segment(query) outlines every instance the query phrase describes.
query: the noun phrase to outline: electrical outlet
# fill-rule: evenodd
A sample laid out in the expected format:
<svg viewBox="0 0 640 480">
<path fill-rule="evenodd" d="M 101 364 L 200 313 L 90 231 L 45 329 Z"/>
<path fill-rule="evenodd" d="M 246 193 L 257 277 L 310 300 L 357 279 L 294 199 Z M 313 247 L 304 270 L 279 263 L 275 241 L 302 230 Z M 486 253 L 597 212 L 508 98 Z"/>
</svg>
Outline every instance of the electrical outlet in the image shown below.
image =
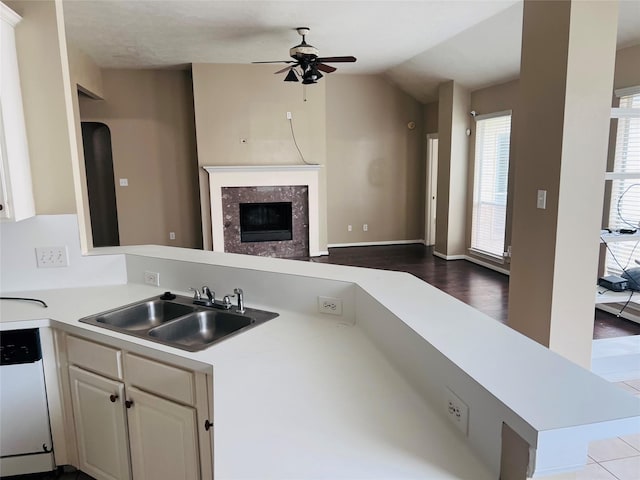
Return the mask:
<svg viewBox="0 0 640 480">
<path fill-rule="evenodd" d="M 160 286 L 159 277 L 159 273 L 155 272 L 145 271 L 144 276 L 144 283 L 150 285 L 156 286 Z"/>
<path fill-rule="evenodd" d="M 368 231 L 368 224 L 363 224 L 363 231 L 366 231 L 364 232 Z"/>
<path fill-rule="evenodd" d="M 169 232 L 169 238 L 170 240 L 174 240 L 176 239 L 176 235 L 175 232 Z"/>
<path fill-rule="evenodd" d="M 123 187 L 129 186 L 128 185 L 128 179 L 126 178 L 120 178 L 119 181 L 119 185 Z"/>
<path fill-rule="evenodd" d="M 468 436 L 468 427 L 469 407 L 453 392 L 448 388 L 445 387 L 445 405 L 447 417 L 465 436 Z"/>
<path fill-rule="evenodd" d="M 60 246 L 58 247 L 39 247 L 35 249 L 38 268 L 44 268 L 67 267 L 69 264 L 68 255 L 66 246 Z"/>
<path fill-rule="evenodd" d="M 338 298 L 330 297 L 318 296 L 318 312 L 335 315 L 342 315 L 342 299 Z"/>
<path fill-rule="evenodd" d="M 292 118 L 292 113 L 290 112 L 286 112 L 286 118 L 287 120 L 291 120 Z"/>
<path fill-rule="evenodd" d="M 352 225 L 349 224 L 347 228 L 348 232 L 351 232 L 352 230 Z"/>
</svg>

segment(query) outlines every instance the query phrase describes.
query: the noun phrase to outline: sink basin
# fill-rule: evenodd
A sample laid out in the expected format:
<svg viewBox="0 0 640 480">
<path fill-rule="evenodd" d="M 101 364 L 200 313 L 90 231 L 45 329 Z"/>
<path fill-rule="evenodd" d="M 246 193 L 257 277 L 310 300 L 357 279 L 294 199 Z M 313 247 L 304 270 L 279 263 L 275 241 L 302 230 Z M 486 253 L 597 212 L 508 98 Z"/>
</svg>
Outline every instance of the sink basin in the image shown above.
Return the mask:
<svg viewBox="0 0 640 480">
<path fill-rule="evenodd" d="M 133 305 L 112 311 L 104 313 L 94 317 L 95 322 L 105 324 L 125 330 L 147 330 L 179 317 L 195 312 L 196 308 L 191 306 L 167 301 L 157 300 L 150 300 L 140 304 Z"/>
<path fill-rule="evenodd" d="M 194 313 L 167 323 L 158 327 L 153 328 L 148 332 L 149 336 L 153 337 L 170 344 L 177 344 L 188 350 L 199 350 L 206 346 L 255 323 L 255 319 L 247 316 L 227 312 L 208 310 Z"/>
<path fill-rule="evenodd" d="M 161 297 L 155 297 L 133 304 L 83 318 L 79 321 L 178 348 L 194 352 L 205 348 L 228 337 L 252 328 L 278 316 L 277 313 L 248 308 L 242 313 L 235 312 L 232 306 L 228 311 L 195 304 L 193 298 L 167 293 Z"/>
</svg>

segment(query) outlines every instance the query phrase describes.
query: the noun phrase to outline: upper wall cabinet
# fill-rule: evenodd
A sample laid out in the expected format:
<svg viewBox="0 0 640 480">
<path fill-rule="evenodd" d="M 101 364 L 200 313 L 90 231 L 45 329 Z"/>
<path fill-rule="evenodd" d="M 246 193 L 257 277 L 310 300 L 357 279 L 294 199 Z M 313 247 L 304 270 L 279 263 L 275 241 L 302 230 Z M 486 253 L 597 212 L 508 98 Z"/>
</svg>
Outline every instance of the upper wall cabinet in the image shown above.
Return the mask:
<svg viewBox="0 0 640 480">
<path fill-rule="evenodd" d="M 22 18 L 0 1 L 0 164 L 0 221 L 16 221 L 35 216 L 35 211 L 27 140 L 17 58 L 14 27 Z"/>
</svg>

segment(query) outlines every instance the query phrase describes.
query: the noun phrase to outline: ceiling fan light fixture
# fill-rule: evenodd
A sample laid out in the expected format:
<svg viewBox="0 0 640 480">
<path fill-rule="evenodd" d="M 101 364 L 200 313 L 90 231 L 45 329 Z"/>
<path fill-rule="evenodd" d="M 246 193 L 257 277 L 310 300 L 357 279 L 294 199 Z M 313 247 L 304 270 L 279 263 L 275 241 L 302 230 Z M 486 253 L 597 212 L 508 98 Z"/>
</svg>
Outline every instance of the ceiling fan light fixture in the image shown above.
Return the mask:
<svg viewBox="0 0 640 480">
<path fill-rule="evenodd" d="M 299 80 L 293 68 L 291 68 L 286 76 L 284 80 L 286 82 L 299 82 Z"/>
<path fill-rule="evenodd" d="M 303 77 L 303 84 L 313 84 L 317 83 L 317 80 L 321 79 L 323 76 L 316 68 L 310 67 L 304 72 Z"/>
</svg>

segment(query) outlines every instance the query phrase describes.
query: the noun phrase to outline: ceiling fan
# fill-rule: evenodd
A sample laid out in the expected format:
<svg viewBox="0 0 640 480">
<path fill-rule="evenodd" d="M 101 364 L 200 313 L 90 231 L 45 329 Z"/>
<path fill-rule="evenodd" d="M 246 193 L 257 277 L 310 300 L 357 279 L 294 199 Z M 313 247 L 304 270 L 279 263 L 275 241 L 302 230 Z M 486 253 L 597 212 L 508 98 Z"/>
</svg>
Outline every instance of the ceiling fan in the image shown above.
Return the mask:
<svg viewBox="0 0 640 480">
<path fill-rule="evenodd" d="M 318 49 L 306 43 L 306 36 L 310 30 L 308 27 L 300 27 L 296 29 L 298 34 L 302 36 L 302 42 L 289 50 L 289 54 L 294 60 L 251 62 L 254 63 L 284 63 L 293 64 L 273 73 L 278 74 L 288 71 L 284 81 L 289 82 L 298 82 L 301 76 L 303 84 L 314 84 L 324 75 L 320 72 L 330 73 L 335 71 L 337 68 L 326 63 L 355 62 L 356 58 L 352 56 L 322 57 L 318 56 Z"/>
</svg>

